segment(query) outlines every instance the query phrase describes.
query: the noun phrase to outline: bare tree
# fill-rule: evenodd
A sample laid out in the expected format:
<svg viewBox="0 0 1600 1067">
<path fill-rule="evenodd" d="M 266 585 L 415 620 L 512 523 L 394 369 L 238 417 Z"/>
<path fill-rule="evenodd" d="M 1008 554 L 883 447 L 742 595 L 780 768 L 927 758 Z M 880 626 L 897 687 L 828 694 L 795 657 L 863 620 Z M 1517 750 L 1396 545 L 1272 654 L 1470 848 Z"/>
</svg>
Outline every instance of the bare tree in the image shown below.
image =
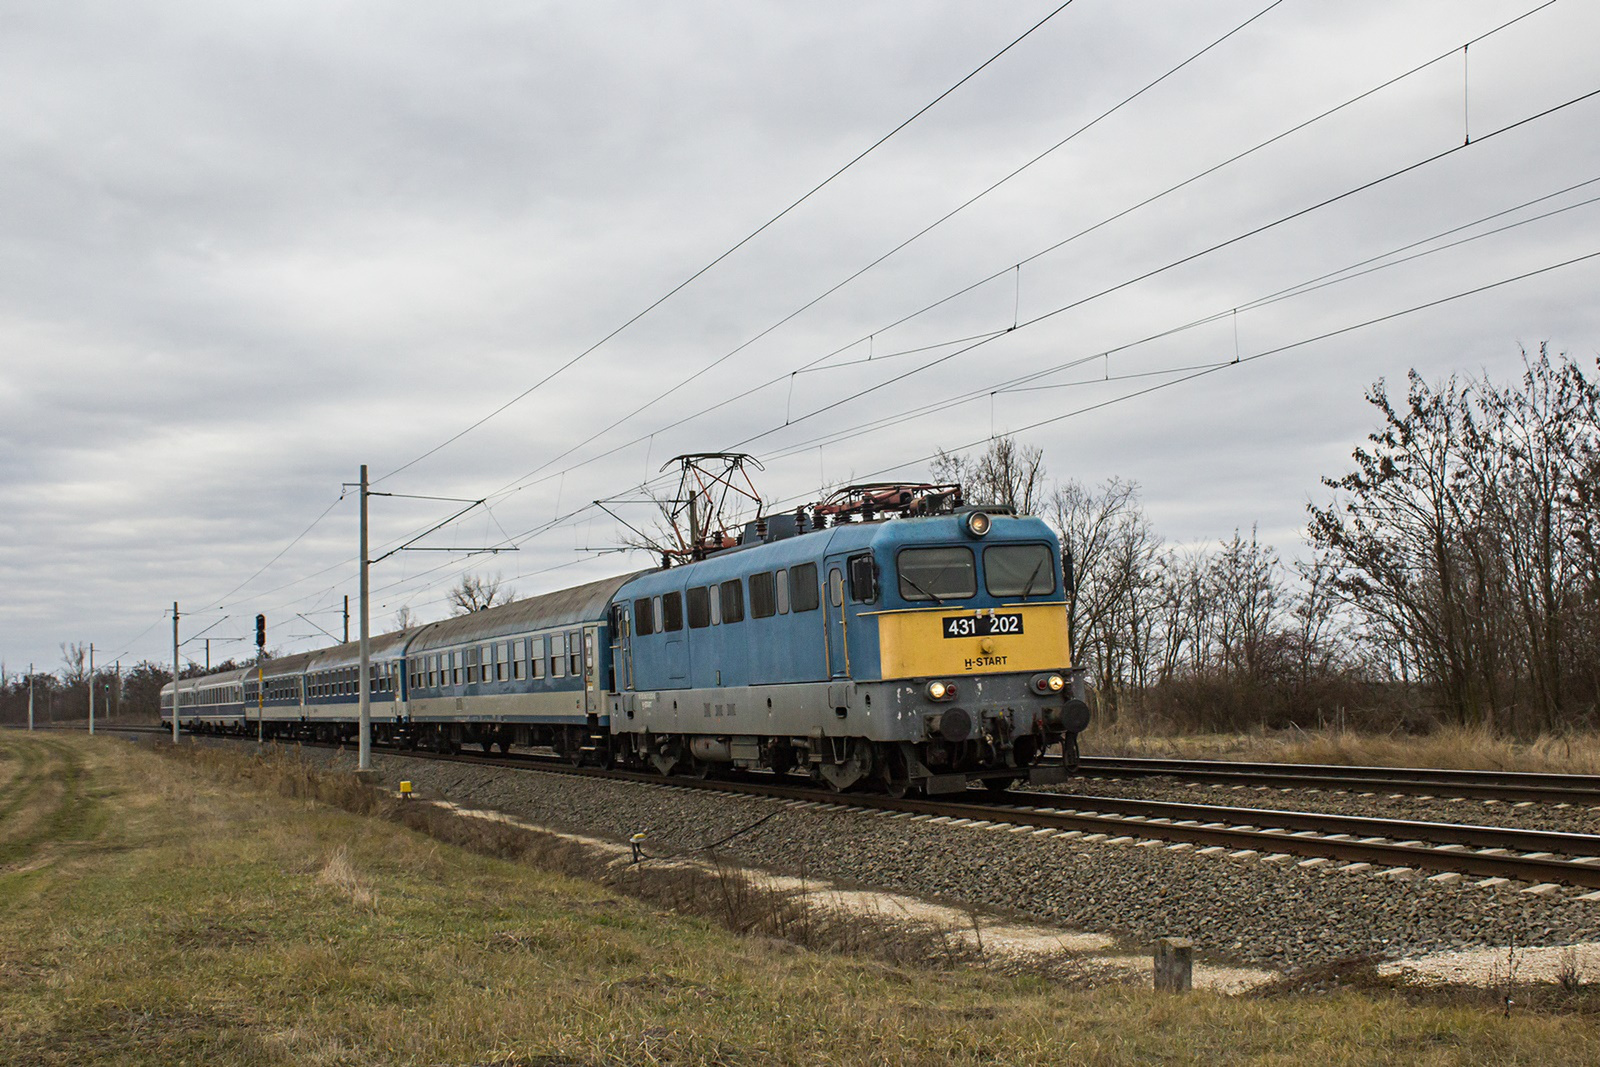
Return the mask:
<svg viewBox="0 0 1600 1067">
<path fill-rule="evenodd" d="M 1018 515 L 1032 515 L 1043 502 L 1045 493 L 1045 471 L 1042 461 L 1042 449 L 1035 446 L 1019 446 L 1013 437 L 1003 436 L 992 439 L 983 454 L 975 458 L 940 450 L 930 467 L 934 481 L 961 484 L 966 503 L 1001 505 L 1013 508 Z"/>
<path fill-rule="evenodd" d="M 1059 486 L 1050 497 L 1049 516 L 1074 560 L 1076 588 L 1068 593 L 1069 636 L 1075 662 L 1088 668 L 1103 709 L 1114 715 L 1116 704 L 1127 689 L 1144 684 L 1152 665 L 1151 640 L 1161 616 L 1155 601 L 1156 579 L 1164 555 L 1162 545 L 1140 508 L 1135 484 L 1113 478 L 1094 490 L 1072 480 Z"/>
<path fill-rule="evenodd" d="M 63 668 L 60 675 L 64 686 L 71 688 L 85 684 L 88 677 L 88 647 L 81 643 L 63 643 L 60 645 L 62 656 Z"/>
<path fill-rule="evenodd" d="M 406 633 L 419 624 L 419 619 L 409 605 L 403 605 L 394 612 L 392 619 L 392 624 L 396 632 Z"/>
<path fill-rule="evenodd" d="M 453 615 L 463 615 L 486 609 L 498 603 L 504 603 L 514 598 L 514 589 L 503 586 L 503 578 L 498 574 L 491 578 L 465 573 L 458 585 L 451 589 L 448 596 Z"/>
</svg>

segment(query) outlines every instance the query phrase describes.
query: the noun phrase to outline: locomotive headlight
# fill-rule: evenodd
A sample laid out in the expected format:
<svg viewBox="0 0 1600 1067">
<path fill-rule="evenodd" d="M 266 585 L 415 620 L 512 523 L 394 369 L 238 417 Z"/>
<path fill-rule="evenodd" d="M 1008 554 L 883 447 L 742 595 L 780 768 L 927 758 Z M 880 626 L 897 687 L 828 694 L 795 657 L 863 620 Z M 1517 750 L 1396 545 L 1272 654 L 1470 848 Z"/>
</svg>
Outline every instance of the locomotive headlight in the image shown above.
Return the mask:
<svg viewBox="0 0 1600 1067">
<path fill-rule="evenodd" d="M 935 701 L 944 701 L 956 699 L 957 694 L 957 688 L 954 684 L 941 681 L 933 681 L 928 684 L 926 692 L 929 699 Z"/>
<path fill-rule="evenodd" d="M 965 523 L 967 533 L 974 538 L 981 538 L 987 535 L 992 525 L 992 520 L 988 514 L 979 511 L 975 511 L 968 514 Z"/>
<path fill-rule="evenodd" d="M 1035 692 L 1041 695 L 1048 695 L 1059 693 L 1065 688 L 1066 682 L 1062 675 L 1055 673 L 1035 675 L 1031 681 L 1031 685 Z"/>
</svg>

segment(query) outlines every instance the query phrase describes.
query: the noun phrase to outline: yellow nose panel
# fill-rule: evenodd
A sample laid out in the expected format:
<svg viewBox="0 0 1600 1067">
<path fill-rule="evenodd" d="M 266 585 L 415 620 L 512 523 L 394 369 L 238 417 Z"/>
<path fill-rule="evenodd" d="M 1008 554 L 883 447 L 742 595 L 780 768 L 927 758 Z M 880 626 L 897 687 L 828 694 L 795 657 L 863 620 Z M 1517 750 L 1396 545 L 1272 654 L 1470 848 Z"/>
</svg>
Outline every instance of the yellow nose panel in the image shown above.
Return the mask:
<svg viewBox="0 0 1600 1067">
<path fill-rule="evenodd" d="M 1071 665 L 1065 606 L 1056 604 L 1027 606 L 1015 605 L 989 610 L 938 608 L 877 613 L 883 679 L 1028 671 L 1059 670 Z"/>
</svg>

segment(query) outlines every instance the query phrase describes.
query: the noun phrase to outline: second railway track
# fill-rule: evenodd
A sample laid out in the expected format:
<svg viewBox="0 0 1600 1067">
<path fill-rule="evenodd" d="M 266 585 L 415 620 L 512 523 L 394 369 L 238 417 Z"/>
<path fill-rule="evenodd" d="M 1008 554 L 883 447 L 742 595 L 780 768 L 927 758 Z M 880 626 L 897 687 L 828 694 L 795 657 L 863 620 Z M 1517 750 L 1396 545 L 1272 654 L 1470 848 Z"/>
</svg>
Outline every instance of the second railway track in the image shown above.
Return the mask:
<svg viewBox="0 0 1600 1067">
<path fill-rule="evenodd" d="M 1498 771 L 1472 771 L 1436 768 L 1295 764 L 1153 758 L 1082 756 L 1078 772 L 1086 776 L 1112 778 L 1169 777 L 1192 781 L 1285 788 L 1312 788 L 1381 794 L 1423 795 L 1600 806 L 1600 776 L 1592 775 Z"/>
</svg>

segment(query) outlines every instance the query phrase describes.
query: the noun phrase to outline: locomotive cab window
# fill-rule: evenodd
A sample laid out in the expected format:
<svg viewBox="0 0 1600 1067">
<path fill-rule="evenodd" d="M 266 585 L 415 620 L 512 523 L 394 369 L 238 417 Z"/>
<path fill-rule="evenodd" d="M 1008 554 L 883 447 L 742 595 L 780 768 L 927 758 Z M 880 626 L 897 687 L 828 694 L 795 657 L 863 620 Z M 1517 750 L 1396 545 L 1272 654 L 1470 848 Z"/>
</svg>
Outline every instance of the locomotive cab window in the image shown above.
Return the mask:
<svg viewBox="0 0 1600 1067">
<path fill-rule="evenodd" d="M 983 552 L 985 585 L 989 594 L 996 597 L 1045 595 L 1055 593 L 1055 577 L 1054 554 L 1046 545 L 1037 544 L 988 545 Z"/>
<path fill-rule="evenodd" d="M 972 550 L 964 545 L 902 549 L 898 554 L 896 563 L 900 596 L 907 601 L 944 601 L 970 598 L 976 594 L 976 568 Z"/>
</svg>

